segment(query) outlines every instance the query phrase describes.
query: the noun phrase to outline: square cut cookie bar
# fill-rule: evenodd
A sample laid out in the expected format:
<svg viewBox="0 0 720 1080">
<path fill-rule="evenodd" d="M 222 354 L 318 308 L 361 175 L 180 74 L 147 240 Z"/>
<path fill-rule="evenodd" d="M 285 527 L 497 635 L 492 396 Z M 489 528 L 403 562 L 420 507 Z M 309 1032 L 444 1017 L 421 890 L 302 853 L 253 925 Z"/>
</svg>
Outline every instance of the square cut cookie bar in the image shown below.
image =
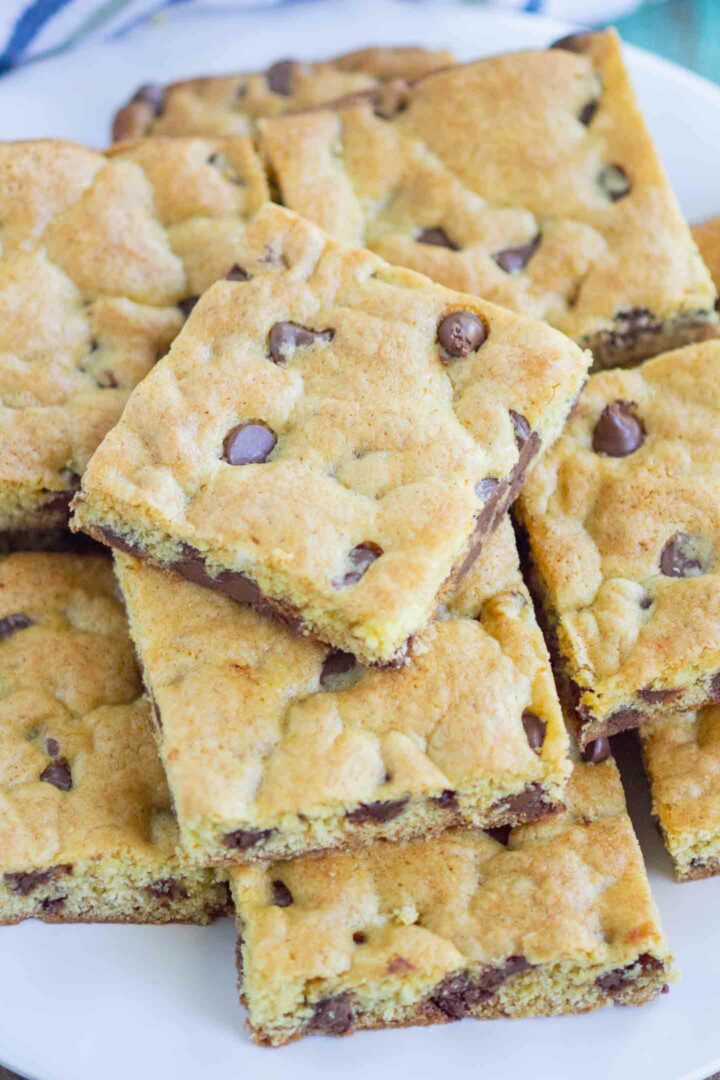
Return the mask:
<svg viewBox="0 0 720 1080">
<path fill-rule="evenodd" d="M 662 992 L 673 977 L 673 964 L 650 890 L 614 761 L 597 765 L 577 764 L 570 782 L 568 812 L 512 830 L 503 842 L 482 832 L 449 832 L 439 838 L 402 845 L 377 845 L 365 851 L 234 869 L 231 876 L 239 933 L 237 953 L 241 992 L 256 1041 L 276 1046 L 312 1033 L 343 1035 L 361 1029 L 442 1023 L 470 1016 L 480 1019 L 578 1013 L 610 1004 L 642 1004 Z"/>
<path fill-rule="evenodd" d="M 604 372 L 591 377 L 560 440 L 539 465 L 516 511 L 528 539 L 533 582 L 543 607 L 565 690 L 577 709 L 581 744 L 639 725 L 653 715 L 668 714 L 720 700 L 720 341 L 710 341 L 660 356 L 631 371 Z"/>
<path fill-rule="evenodd" d="M 130 390 L 144 377 L 180 329 L 196 296 L 231 266 L 248 217 L 267 199 L 268 191 L 262 168 L 247 138 L 220 139 L 155 139 L 128 145 L 104 155 L 71 143 L 48 141 L 0 144 L 0 218 L 4 227 L 0 263 L 0 548 L 39 546 L 52 530 L 67 529 L 68 503 L 92 452 L 120 415 Z"/>
<path fill-rule="evenodd" d="M 203 296 L 170 352 L 132 394 L 122 418 L 95 454 L 75 504 L 74 528 L 261 608 L 275 610 L 304 630 L 374 665 L 404 662 L 409 640 L 426 625 L 517 493 L 531 461 L 558 436 L 585 376 L 590 357 L 551 328 L 442 287 L 409 271 L 391 267 L 371 253 L 341 245 L 292 212 L 268 204 L 249 227 L 243 261 Z"/>
<path fill-rule="evenodd" d="M 59 554 L 18 553 L 0 560 L 0 925 L 34 917 L 53 922 L 96 921 L 159 923 L 176 921 L 206 923 L 230 909 L 227 885 L 211 870 L 181 866 L 175 853 L 178 839 L 167 786 L 152 738 L 148 704 L 144 700 L 123 609 L 116 595 L 111 563 L 106 558 Z"/>
<path fill-rule="evenodd" d="M 256 120 L 314 106 L 348 94 L 373 89 L 391 80 L 413 80 L 429 72 L 453 63 L 453 54 L 445 50 L 430 50 L 414 47 L 381 47 L 358 50 L 323 62 L 278 61 L 262 72 L 224 76 L 197 77 L 166 85 L 145 84 L 114 117 L 112 135 L 115 141 L 151 134 L 178 135 L 210 134 L 214 135 L 253 134 Z"/>
<path fill-rule="evenodd" d="M 608 31 L 566 38 L 559 48 L 506 54 L 429 74 L 404 91 L 394 86 L 310 112 L 260 122 L 263 149 L 284 204 L 315 221 L 339 239 L 371 248 L 389 261 L 418 270 L 444 284 L 546 320 L 594 352 L 599 367 L 624 364 L 698 339 L 717 318 L 713 310 L 716 294 L 658 158 L 627 78 L 616 33 Z"/>
<path fill-rule="evenodd" d="M 457 825 L 495 829 L 538 818 L 561 808 L 570 767 L 567 737 L 544 643 L 520 572 L 511 524 L 507 515 L 435 624 L 419 639 L 414 661 L 400 671 L 363 670 L 352 657 L 291 634 L 287 628 L 223 596 L 119 553 L 115 567 L 127 604 L 131 630 L 155 712 L 157 740 L 175 806 L 184 854 L 197 865 L 297 857 L 301 854 L 435 834 Z"/>
<path fill-rule="evenodd" d="M 700 710 L 684 712 L 654 719 L 641 727 L 640 734 L 643 756 L 652 794 L 652 808 L 673 861 L 679 882 L 720 875 L 720 706 L 708 706 Z"/>
</svg>

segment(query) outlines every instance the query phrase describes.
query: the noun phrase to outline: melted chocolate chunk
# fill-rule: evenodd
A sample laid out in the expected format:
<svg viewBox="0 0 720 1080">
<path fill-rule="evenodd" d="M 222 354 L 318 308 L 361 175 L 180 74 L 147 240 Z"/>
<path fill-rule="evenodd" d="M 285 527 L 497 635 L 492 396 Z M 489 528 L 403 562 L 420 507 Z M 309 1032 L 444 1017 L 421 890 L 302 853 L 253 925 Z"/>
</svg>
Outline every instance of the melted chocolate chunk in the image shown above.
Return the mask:
<svg viewBox="0 0 720 1080">
<path fill-rule="evenodd" d="M 458 805 L 458 801 L 457 792 L 450 789 L 446 789 L 439 795 L 432 798 L 435 805 L 442 809 L 456 809 Z"/>
<path fill-rule="evenodd" d="M 187 318 L 195 307 L 199 299 L 199 296 L 195 295 L 184 298 L 176 305 L 179 307 L 184 317 Z"/>
<path fill-rule="evenodd" d="M 459 251 L 459 246 L 452 241 L 444 229 L 438 226 L 438 227 L 423 228 L 416 238 L 417 242 L 425 244 L 444 247 L 454 251 Z"/>
<path fill-rule="evenodd" d="M 439 323 L 437 333 L 437 340 L 447 356 L 458 358 L 464 357 L 480 348 L 487 338 L 488 334 L 488 328 L 482 319 L 474 313 L 465 311 L 458 311 L 448 315 Z"/>
<path fill-rule="evenodd" d="M 24 613 L 15 613 L 0 619 L 0 641 L 4 640 L 12 636 L 16 633 L 35 624 L 34 620 Z"/>
<path fill-rule="evenodd" d="M 600 764 L 612 756 L 610 740 L 604 736 L 596 739 L 588 744 L 582 751 L 582 758 L 584 762 L 595 764 Z"/>
<path fill-rule="evenodd" d="M 332 581 L 333 586 L 338 589 L 353 585 L 360 581 L 371 565 L 383 554 L 383 549 L 373 542 L 365 542 L 357 545 L 347 554 L 347 568 L 343 574 Z"/>
<path fill-rule="evenodd" d="M 363 931 L 355 931 L 352 936 L 354 943 L 359 945 L 364 944 L 368 941 L 367 936 Z"/>
<path fill-rule="evenodd" d="M 660 558 L 660 569 L 662 574 L 669 577 L 680 578 L 699 576 L 707 572 L 708 568 L 701 557 L 698 546 L 697 539 L 686 533 L 677 533 L 667 541 L 662 550 Z"/>
<path fill-rule="evenodd" d="M 604 408 L 594 428 L 592 439 L 593 451 L 613 457 L 624 457 L 636 451 L 644 443 L 645 433 L 643 425 L 634 413 L 635 403 L 622 400 L 616 400 Z"/>
<path fill-rule="evenodd" d="M 295 61 L 288 59 L 276 62 L 266 70 L 266 79 L 270 90 L 275 93 L 284 96 L 290 96 L 292 92 L 292 81 L 295 65 Z"/>
<path fill-rule="evenodd" d="M 547 724 L 533 712 L 529 710 L 525 710 L 522 715 L 522 722 L 527 740 L 530 747 L 536 754 L 540 754 L 545 739 Z"/>
<path fill-rule="evenodd" d="M 536 820 L 556 811 L 558 807 L 545 801 L 545 794 L 540 784 L 531 784 L 519 793 L 501 799 L 490 808 L 495 812 L 506 814 L 516 820 L 527 822 Z"/>
<path fill-rule="evenodd" d="M 612 970 L 596 979 L 596 985 L 601 989 L 611 994 L 633 983 L 639 977 L 633 972 L 639 963 L 641 970 L 640 976 L 663 970 L 663 963 L 649 954 L 645 953 L 640 956 L 637 961 L 625 967 Z"/>
<path fill-rule="evenodd" d="M 294 900 L 293 896 L 290 890 L 282 880 L 274 880 L 272 883 L 272 897 L 270 903 L 274 906 L 283 907 L 287 907 L 293 904 Z"/>
<path fill-rule="evenodd" d="M 598 183 L 600 187 L 612 202 L 616 202 L 628 195 L 633 187 L 626 172 L 622 166 L 615 164 L 609 164 L 602 169 L 598 176 Z"/>
<path fill-rule="evenodd" d="M 55 739 L 51 737 L 47 739 L 45 744 L 47 753 L 53 757 L 57 757 L 60 751 L 59 742 Z"/>
<path fill-rule="evenodd" d="M 470 1012 L 473 1006 L 489 999 L 509 977 L 529 969 L 531 966 L 524 956 L 511 956 L 504 964 L 496 968 L 489 968 L 478 974 L 471 975 L 466 972 L 447 977 L 438 986 L 431 997 L 432 1003 L 442 1012 L 453 1019 L 461 1019 Z"/>
<path fill-rule="evenodd" d="M 639 690 L 637 696 L 642 700 L 650 704 L 664 703 L 675 699 L 683 694 L 683 690 L 675 688 L 661 689 L 654 689 L 647 687 Z"/>
<path fill-rule="evenodd" d="M 347 674 L 355 668 L 357 662 L 354 655 L 340 650 L 332 650 L 326 657 L 320 675 L 320 685 L 325 688 L 336 689 L 335 683 L 340 681 L 337 677 Z"/>
<path fill-rule="evenodd" d="M 525 244 L 512 248 L 505 249 L 493 255 L 493 259 L 500 269 L 509 274 L 519 273 L 524 269 L 541 244 L 542 236 L 539 232 L 533 239 Z"/>
<path fill-rule="evenodd" d="M 589 101 L 583 106 L 578 115 L 579 122 L 585 126 L 589 126 L 596 115 L 599 105 L 597 98 Z"/>
<path fill-rule="evenodd" d="M 332 1035 L 343 1035 L 350 1031 L 354 1017 L 350 994 L 344 993 L 322 1000 L 315 1005 L 313 1015 L 308 1026 L 308 1031 Z"/>
<path fill-rule="evenodd" d="M 347 813 L 345 818 L 353 824 L 359 824 L 367 822 L 382 823 L 389 822 L 401 814 L 409 801 L 409 795 L 399 799 L 380 801 L 367 804 L 361 804 L 354 810 Z"/>
<path fill-rule="evenodd" d="M 508 825 L 501 826 L 484 829 L 484 831 L 496 841 L 504 846 L 508 845 L 510 835 L 512 826 Z"/>
<path fill-rule="evenodd" d="M 513 426 L 516 446 L 521 450 L 534 433 L 525 417 L 511 408 L 509 412 Z"/>
<path fill-rule="evenodd" d="M 159 900 L 171 902 L 175 902 L 188 899 L 189 894 L 186 886 L 180 882 L 171 878 L 159 879 L 145 887 L 145 891 L 153 897 Z"/>
<path fill-rule="evenodd" d="M 276 830 L 272 829 L 264 830 L 239 829 L 224 835 L 223 840 L 224 846 L 230 849 L 237 850 L 246 850 L 255 846 L 271 836 Z"/>
<path fill-rule="evenodd" d="M 328 343 L 332 341 L 336 332 L 332 327 L 321 331 L 314 331 L 290 321 L 275 323 L 271 329 L 268 341 L 270 358 L 278 365 L 284 364 L 295 349 L 304 347 L 319 343 Z"/>
<path fill-rule="evenodd" d="M 264 463 L 275 448 L 277 441 L 275 434 L 268 426 L 260 422 L 250 422 L 235 426 L 227 435 L 223 444 L 223 457 L 230 465 L 237 466 Z"/>
<path fill-rule="evenodd" d="M 46 898 L 41 901 L 41 909 L 45 914 L 52 915 L 63 909 L 67 897 L 65 896 L 54 898 Z"/>
<path fill-rule="evenodd" d="M 71 770 L 70 766 L 66 758 L 57 758 L 48 765 L 40 775 L 40 780 L 51 784 L 61 791 L 66 792 L 72 790 L 73 784 Z"/>
<path fill-rule="evenodd" d="M 225 280 L 231 281 L 244 282 L 250 280 L 250 276 L 246 270 L 238 264 L 236 262 L 228 271 L 225 276 Z"/>
<path fill-rule="evenodd" d="M 16 895 L 27 896 L 37 888 L 54 880 L 62 873 L 69 874 L 73 868 L 68 864 L 52 866 L 45 870 L 9 873 L 4 874 L 4 880 L 9 890 Z"/>
</svg>

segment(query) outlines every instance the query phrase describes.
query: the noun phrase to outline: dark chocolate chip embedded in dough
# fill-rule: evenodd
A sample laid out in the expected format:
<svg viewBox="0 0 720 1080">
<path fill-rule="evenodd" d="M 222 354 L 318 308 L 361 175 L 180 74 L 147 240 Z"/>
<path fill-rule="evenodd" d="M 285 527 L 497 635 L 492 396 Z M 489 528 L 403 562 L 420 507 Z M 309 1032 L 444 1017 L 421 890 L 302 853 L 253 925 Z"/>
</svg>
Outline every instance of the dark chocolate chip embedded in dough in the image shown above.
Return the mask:
<svg viewBox="0 0 720 1080">
<path fill-rule="evenodd" d="M 458 251 L 459 247 L 448 235 L 444 228 L 439 227 L 431 227 L 422 229 L 416 238 L 417 242 L 429 245 L 444 247 L 454 251 Z"/>
<path fill-rule="evenodd" d="M 334 682 L 336 677 L 347 673 L 355 667 L 357 662 L 354 655 L 340 650 L 334 650 L 326 655 L 320 675 L 320 685 L 324 687 L 331 686 Z"/>
<path fill-rule="evenodd" d="M 28 895 L 38 887 L 47 883 L 55 878 L 58 867 L 52 867 L 45 870 L 7 873 L 3 875 L 5 883 L 10 891 L 17 895 L 24 896 Z"/>
<path fill-rule="evenodd" d="M 290 96 L 292 92 L 292 79 L 296 63 L 294 60 L 286 59 L 276 62 L 267 69 L 266 74 L 266 79 L 270 90 L 275 93 L 284 96 Z"/>
<path fill-rule="evenodd" d="M 645 434 L 643 425 L 635 413 L 635 406 L 633 402 L 622 400 L 617 400 L 605 406 L 593 430 L 592 447 L 594 451 L 612 457 L 624 457 L 633 453 L 643 445 Z"/>
<path fill-rule="evenodd" d="M 35 624 L 34 620 L 24 613 L 15 613 L 0 619 L 0 641 L 4 640 L 12 636 L 16 633 Z"/>
<path fill-rule="evenodd" d="M 529 423 L 525 417 L 521 414 L 510 408 L 509 413 L 513 426 L 516 445 L 520 451 L 533 433 Z"/>
<path fill-rule="evenodd" d="M 394 800 L 377 801 L 367 804 L 361 804 L 354 810 L 346 814 L 347 820 L 354 824 L 358 824 L 366 822 L 383 823 L 389 822 L 401 814 L 409 801 L 409 796 Z"/>
<path fill-rule="evenodd" d="M 274 432 L 265 424 L 258 422 L 248 422 L 234 427 L 227 435 L 223 444 L 223 457 L 230 465 L 237 466 L 264 463 L 275 447 L 277 440 Z"/>
<path fill-rule="evenodd" d="M 383 554 L 383 550 L 375 543 L 368 541 L 357 545 L 347 554 L 346 569 L 343 574 L 333 580 L 332 584 L 336 588 L 343 588 L 358 583 L 373 563 Z"/>
<path fill-rule="evenodd" d="M 639 976 L 634 973 L 634 969 L 639 965 L 641 969 L 640 976 L 661 970 L 663 966 L 662 962 L 649 954 L 645 953 L 638 957 L 637 961 L 624 967 L 614 969 L 598 977 L 595 981 L 599 988 L 611 994 L 634 982 Z"/>
<path fill-rule="evenodd" d="M 60 749 L 58 741 L 51 737 L 46 739 L 46 743 L 45 744 L 47 753 L 53 757 L 57 757 L 59 753 Z"/>
<path fill-rule="evenodd" d="M 186 319 L 189 316 L 199 300 L 199 296 L 193 295 L 180 300 L 177 305 Z"/>
<path fill-rule="evenodd" d="M 294 900 L 293 896 L 290 890 L 284 882 L 278 879 L 272 881 L 272 895 L 270 903 L 274 906 L 281 907 L 287 907 L 293 904 Z"/>
<path fill-rule="evenodd" d="M 445 789 L 440 795 L 432 797 L 435 805 L 442 809 L 456 809 L 458 805 L 458 799 L 457 792 L 451 789 Z"/>
<path fill-rule="evenodd" d="M 536 754 L 540 753 L 545 739 L 547 724 L 532 711 L 526 709 L 522 715 L 522 723 L 529 746 Z"/>
<path fill-rule="evenodd" d="M 274 833 L 274 829 L 263 830 L 239 829 L 226 834 L 223 838 L 223 843 L 225 847 L 235 850 L 247 850 L 257 845 Z"/>
<path fill-rule="evenodd" d="M 291 321 L 283 321 L 274 324 L 270 330 L 268 342 L 270 358 L 278 365 L 286 363 L 291 353 L 296 349 L 319 343 L 329 343 L 334 339 L 335 331 L 332 327 L 319 331 L 314 331 Z"/>
<path fill-rule="evenodd" d="M 67 896 L 61 896 L 56 898 L 46 898 L 41 901 L 41 908 L 43 913 L 51 915 L 61 910 L 64 906 Z"/>
<path fill-rule="evenodd" d="M 499 827 L 486 828 L 484 831 L 496 841 L 504 846 L 507 847 L 512 827 L 509 825 L 497 826 Z"/>
<path fill-rule="evenodd" d="M 616 164 L 607 164 L 598 175 L 598 183 L 600 187 L 612 202 L 616 202 L 628 195 L 632 189 L 631 181 L 623 167 Z"/>
<path fill-rule="evenodd" d="M 537 234 L 534 238 L 525 244 L 503 250 L 493 255 L 493 259 L 500 269 L 509 274 L 519 273 L 524 269 L 541 244 L 542 234 Z"/>
<path fill-rule="evenodd" d="M 439 322 L 437 333 L 437 340 L 447 356 L 457 358 L 461 358 L 479 349 L 487 339 L 488 331 L 486 324 L 479 316 L 474 313 L 466 311 L 458 311 L 448 315 Z"/>
<path fill-rule="evenodd" d="M 73 784 L 71 768 L 66 758 L 57 758 L 48 765 L 40 775 L 40 780 L 51 784 L 61 791 L 66 792 L 72 790 Z"/>
<path fill-rule="evenodd" d="M 349 994 L 340 994 L 333 997 L 322 1000 L 315 1005 L 313 1015 L 309 1023 L 309 1030 L 313 1032 L 334 1035 L 344 1035 L 351 1029 L 354 1017 L 353 1012 L 352 1002 Z"/>
<path fill-rule="evenodd" d="M 238 264 L 236 263 L 228 270 L 225 276 L 225 280 L 243 282 L 250 280 L 250 276 L 246 270 Z"/>
<path fill-rule="evenodd" d="M 145 887 L 145 891 L 158 900 L 173 902 L 177 902 L 181 900 L 187 900 L 189 895 L 187 887 L 183 883 L 171 878 L 159 879 L 151 883 Z"/>
<path fill-rule="evenodd" d="M 639 690 L 637 696 L 642 700 L 650 704 L 657 704 L 671 701 L 682 695 L 683 690 L 678 688 L 656 689 L 648 687 Z"/>
<path fill-rule="evenodd" d="M 599 105 L 599 101 L 596 99 L 592 99 L 585 104 L 581 109 L 578 115 L 579 122 L 585 126 L 589 126 L 596 115 Z"/>
<path fill-rule="evenodd" d="M 701 557 L 698 547 L 697 539 L 689 534 L 681 532 L 671 537 L 663 547 L 660 557 L 660 572 L 665 576 L 677 578 L 683 578 L 699 576 L 707 572 L 708 568 Z"/>
<path fill-rule="evenodd" d="M 367 935 L 362 931 L 355 931 L 352 936 L 354 943 L 359 945 L 367 943 Z"/>
<path fill-rule="evenodd" d="M 600 764 L 612 756 L 610 740 L 603 736 L 594 740 L 587 745 L 582 752 L 582 757 L 583 761 L 593 764 Z"/>
</svg>

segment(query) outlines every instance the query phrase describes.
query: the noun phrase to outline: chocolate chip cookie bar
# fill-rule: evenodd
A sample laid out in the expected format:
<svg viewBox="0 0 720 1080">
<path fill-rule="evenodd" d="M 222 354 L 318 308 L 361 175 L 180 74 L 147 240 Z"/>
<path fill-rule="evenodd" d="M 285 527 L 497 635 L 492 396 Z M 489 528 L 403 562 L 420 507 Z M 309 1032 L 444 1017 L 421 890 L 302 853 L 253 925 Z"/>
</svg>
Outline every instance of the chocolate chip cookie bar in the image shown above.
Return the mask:
<svg viewBox="0 0 720 1080">
<path fill-rule="evenodd" d="M 643 1004 L 666 989 L 674 966 L 649 888 L 639 848 L 627 813 L 617 767 L 611 759 L 600 765 L 577 764 L 570 782 L 567 811 L 538 823 L 514 828 L 503 838 L 480 832 L 457 832 L 405 845 L 377 845 L 363 852 L 237 868 L 230 873 L 239 930 L 237 953 L 241 992 L 256 1041 L 277 1046 L 311 1033 L 342 1035 L 361 1029 L 443 1023 L 469 1016 L 480 1019 L 577 1013 L 612 1004 Z"/>
<path fill-rule="evenodd" d="M 170 352 L 132 394 L 122 418 L 94 455 L 75 503 L 73 528 L 284 618 L 368 664 L 403 663 L 413 636 L 423 629 L 515 497 L 531 462 L 557 437 L 585 376 L 590 357 L 551 328 L 434 284 L 413 272 L 389 266 L 373 254 L 330 241 L 321 230 L 283 208 L 267 205 L 248 228 L 243 260 L 229 268 L 227 279 L 205 292 Z"/>
<path fill-rule="evenodd" d="M 195 297 L 230 266 L 247 218 L 268 198 L 265 175 L 248 139 L 222 139 L 155 139 L 128 145 L 104 155 L 67 142 L 49 141 L 0 144 L 0 215 L 3 226 L 0 285 L 0 548 L 38 546 L 54 530 L 67 529 L 68 503 L 92 452 L 120 415 L 130 390 L 144 377 L 181 328 Z"/>
<path fill-rule="evenodd" d="M 411 47 L 361 49 L 327 61 L 312 63 L 281 59 L 264 72 L 193 78 L 165 86 L 150 84 L 143 85 L 114 117 L 112 136 L 115 141 L 151 134 L 172 135 L 252 135 L 258 118 L 278 115 L 314 106 L 348 94 L 376 88 L 390 80 L 410 80 L 453 63 L 453 55 L 445 50 L 429 50 Z"/>
<path fill-rule="evenodd" d="M 156 719 L 156 735 L 178 819 L 182 847 L 189 861 L 201 865 L 275 859 L 436 834 L 454 826 L 502 829 L 559 810 L 570 770 L 567 737 L 544 644 L 519 568 L 512 527 L 507 515 L 439 618 L 420 638 L 413 663 L 399 671 L 363 670 L 352 657 L 291 633 L 288 629 L 225 597 L 123 554 L 116 555 L 116 571 L 127 605 L 131 629 Z"/>
<path fill-rule="evenodd" d="M 111 562 L 105 558 L 62 554 L 17 553 L 0 560 L 0 925 L 32 917 L 51 922 L 90 921 L 161 923 L 176 921 L 205 923 L 229 910 L 227 886 L 214 871 L 182 866 L 175 855 L 178 837 L 165 778 L 153 744 L 147 702 L 143 697 L 123 610 L 116 596 Z"/>
<path fill-rule="evenodd" d="M 372 249 L 390 262 L 418 270 L 448 286 L 547 321 L 593 351 L 598 367 L 625 364 L 704 337 L 709 324 L 717 324 L 714 287 L 682 216 L 634 98 L 615 32 L 575 35 L 546 50 L 511 53 L 429 74 L 406 89 L 390 86 L 316 110 L 259 122 L 263 150 L 284 204 L 321 225 L 336 238 Z"/>
<path fill-rule="evenodd" d="M 639 730 L 644 760 L 651 788 L 653 813 L 657 821 L 674 864 L 678 880 L 683 882 L 720 874 L 720 706 L 708 706 L 698 711 L 689 711 L 651 720 Z"/>
<path fill-rule="evenodd" d="M 528 539 L 533 580 L 545 614 L 567 694 L 576 704 L 582 744 L 641 724 L 654 715 L 674 713 L 720 699 L 720 343 L 717 339 L 668 353 L 630 371 L 603 372 L 590 378 L 562 437 L 537 468 L 516 511 Z"/>
</svg>

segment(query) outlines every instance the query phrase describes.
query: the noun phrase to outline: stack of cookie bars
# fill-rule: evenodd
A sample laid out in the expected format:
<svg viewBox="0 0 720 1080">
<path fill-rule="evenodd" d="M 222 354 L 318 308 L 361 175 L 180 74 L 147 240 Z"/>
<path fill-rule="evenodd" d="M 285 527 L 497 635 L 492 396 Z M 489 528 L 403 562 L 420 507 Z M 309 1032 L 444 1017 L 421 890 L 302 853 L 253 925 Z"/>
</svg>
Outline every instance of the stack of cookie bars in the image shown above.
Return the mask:
<svg viewBox="0 0 720 1080">
<path fill-rule="evenodd" d="M 0 920 L 205 922 L 235 909 L 241 993 L 256 1041 L 276 1046 L 304 1035 L 498 1016 L 544 1015 L 649 1001 L 675 975 L 611 752 L 611 736 L 637 727 L 660 825 L 681 880 L 720 873 L 720 345 L 715 286 L 663 173 L 633 95 L 611 30 L 464 65 L 422 49 L 371 49 L 317 64 L 277 62 L 267 72 L 141 88 L 115 118 L 113 148 L 103 153 L 55 141 L 0 145 L 0 392 Z M 695 233 L 709 264 L 720 272 L 720 231 L 710 223 Z"/>
</svg>

